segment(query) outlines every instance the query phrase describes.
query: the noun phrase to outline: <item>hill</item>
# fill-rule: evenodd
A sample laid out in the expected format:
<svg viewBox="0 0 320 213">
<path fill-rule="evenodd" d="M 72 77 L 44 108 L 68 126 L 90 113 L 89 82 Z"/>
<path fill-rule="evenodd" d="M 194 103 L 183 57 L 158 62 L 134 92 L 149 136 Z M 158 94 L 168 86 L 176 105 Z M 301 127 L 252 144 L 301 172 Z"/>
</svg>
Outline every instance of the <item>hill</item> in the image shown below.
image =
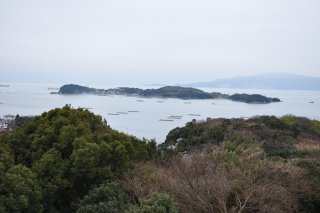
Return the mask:
<svg viewBox="0 0 320 213">
<path fill-rule="evenodd" d="M 151 159 L 156 150 L 156 145 L 154 141 L 143 141 L 111 129 L 101 117 L 81 108 L 73 110 L 69 105 L 59 109 L 54 109 L 33 118 L 20 125 L 12 132 L 0 135 L 0 212 L 88 212 L 84 209 L 87 205 L 84 200 L 80 205 L 80 201 L 92 190 L 99 186 L 110 191 L 119 191 L 120 186 L 115 182 L 136 162 Z M 119 210 L 125 209 L 130 200 L 126 200 Z M 118 208 L 109 204 L 106 209 Z M 109 198 L 109 202 L 113 202 L 115 198 Z M 91 212 L 97 212 L 92 208 Z"/>
<path fill-rule="evenodd" d="M 237 88 L 260 89 L 269 89 L 292 90 L 320 90 L 320 77 L 314 77 L 299 75 L 279 73 L 267 73 L 269 74 L 264 74 L 252 76 L 227 78 L 225 79 L 219 79 L 214 81 L 193 83 L 184 85 L 182 86 L 201 87 L 224 88 Z"/>
<path fill-rule="evenodd" d="M 319 178 L 320 172 L 320 121 L 287 115 L 280 118 L 270 116 L 253 117 L 247 120 L 241 119 L 207 119 L 207 121 L 190 121 L 184 127 L 173 129 L 167 136 L 165 143 L 160 145 L 162 152 L 169 156 L 173 156 L 165 166 L 157 165 L 139 166 L 140 171 L 146 170 L 161 183 L 156 185 L 170 194 L 179 205 L 181 212 L 317 212 L 320 207 L 320 182 Z M 137 176 L 143 179 L 147 177 L 141 174 Z"/>
<path fill-rule="evenodd" d="M 308 142 L 312 141 L 318 143 L 320 152 L 320 121 L 314 120 L 310 120 L 306 118 L 287 115 L 280 118 L 272 116 L 266 116 L 254 117 L 246 120 L 244 119 L 212 119 L 208 118 L 207 121 L 198 121 L 194 120 L 188 123 L 183 127 L 174 129 L 168 133 L 165 143 L 161 145 L 166 147 L 174 145 L 177 151 L 182 152 L 186 151 L 189 152 L 199 148 L 202 152 L 206 146 L 214 145 L 218 145 L 224 141 L 232 141 L 235 139 L 242 141 L 260 145 L 264 148 L 268 147 L 274 143 L 274 149 L 275 153 L 272 154 L 268 153 L 269 149 L 265 150 L 266 155 L 274 155 L 284 157 L 289 157 L 298 153 L 299 153 L 296 145 L 301 141 Z"/>
<path fill-rule="evenodd" d="M 140 140 L 111 129 L 101 117 L 81 108 L 73 109 L 68 105 L 60 109 L 54 109 L 22 122 L 11 132 L 0 135 L 0 212 L 7 212 L 127 212 L 131 213 L 154 212 L 172 213 L 183 212 L 197 213 L 230 212 L 318 212 L 320 205 L 320 121 L 306 119 L 289 115 L 278 118 L 271 116 L 256 117 L 248 119 L 208 119 L 204 121 L 189 121 L 185 127 L 172 129 L 167 136 L 165 143 L 156 146 L 155 141 Z"/>
</svg>

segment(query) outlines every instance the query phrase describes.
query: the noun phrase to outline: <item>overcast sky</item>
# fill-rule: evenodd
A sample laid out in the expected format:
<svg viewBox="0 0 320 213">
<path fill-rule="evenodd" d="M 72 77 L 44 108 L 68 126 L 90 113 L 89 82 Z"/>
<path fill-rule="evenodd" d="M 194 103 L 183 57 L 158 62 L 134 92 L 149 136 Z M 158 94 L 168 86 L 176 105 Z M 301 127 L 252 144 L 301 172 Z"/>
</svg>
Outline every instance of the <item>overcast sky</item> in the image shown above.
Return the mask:
<svg viewBox="0 0 320 213">
<path fill-rule="evenodd" d="M 168 84 L 213 80 L 217 78 L 273 72 L 282 72 L 320 76 L 320 0 L 314 0 L 53 0 L 0 0 L 0 81 L 56 82 L 123 84 L 163 83 Z"/>
</svg>

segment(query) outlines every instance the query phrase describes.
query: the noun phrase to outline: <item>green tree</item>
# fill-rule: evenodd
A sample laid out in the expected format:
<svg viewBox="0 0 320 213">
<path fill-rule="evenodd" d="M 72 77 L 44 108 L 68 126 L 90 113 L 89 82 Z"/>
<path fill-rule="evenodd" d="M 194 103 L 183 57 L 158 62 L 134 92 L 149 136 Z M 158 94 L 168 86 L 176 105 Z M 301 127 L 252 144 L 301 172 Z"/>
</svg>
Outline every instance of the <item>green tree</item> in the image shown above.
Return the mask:
<svg viewBox="0 0 320 213">
<path fill-rule="evenodd" d="M 120 184 L 114 182 L 102 184 L 96 187 L 89 191 L 88 195 L 87 195 L 80 201 L 79 206 L 77 213 L 117 213 L 126 212 L 129 204 L 129 199 L 128 195 L 125 191 Z"/>
<path fill-rule="evenodd" d="M 50 210 L 55 209 L 54 205 L 58 205 L 60 199 L 63 203 L 67 202 L 68 198 L 67 198 L 65 193 L 72 184 L 67 176 L 69 167 L 69 161 L 64 161 L 61 156 L 61 153 L 57 150 L 52 148 L 45 153 L 39 161 L 35 162 L 32 169 L 38 176 L 41 187 L 42 186 L 44 194 L 45 212 Z M 63 206 L 60 203 L 59 206 Z"/>
<path fill-rule="evenodd" d="M 13 165 L 14 165 L 14 156 L 12 151 L 9 145 L 2 143 L 0 143 L 0 172 L 4 172 Z"/>
<path fill-rule="evenodd" d="M 168 194 L 164 193 L 153 193 L 149 198 L 141 202 L 141 205 L 138 207 L 133 207 L 130 212 L 133 213 L 176 213 L 178 212 L 176 206 Z"/>
<path fill-rule="evenodd" d="M 16 128 L 13 132 L 0 137 L 1 144 L 0 149 L 0 153 L 4 153 L 0 157 L 0 171 L 4 173 L 16 163 L 21 164 L 30 169 L 38 179 L 38 183 L 43 190 L 43 199 L 44 211 L 70 212 L 74 211 L 73 204 L 78 202 L 83 196 L 87 194 L 90 188 L 105 182 L 120 178 L 123 173 L 132 166 L 133 161 L 146 160 L 154 147 L 147 147 L 148 141 L 144 141 L 113 130 L 103 122 L 101 117 L 96 115 L 84 109 L 72 109 L 68 104 L 64 107 L 51 110 L 33 118 L 24 124 Z"/>
<path fill-rule="evenodd" d="M 37 182 L 36 176 L 31 170 L 26 167 L 22 165 L 15 165 L 4 172 L 2 171 L 0 175 L 0 210 L 3 212 L 42 212 L 43 208 L 42 203 L 42 192 L 40 187 Z"/>
</svg>

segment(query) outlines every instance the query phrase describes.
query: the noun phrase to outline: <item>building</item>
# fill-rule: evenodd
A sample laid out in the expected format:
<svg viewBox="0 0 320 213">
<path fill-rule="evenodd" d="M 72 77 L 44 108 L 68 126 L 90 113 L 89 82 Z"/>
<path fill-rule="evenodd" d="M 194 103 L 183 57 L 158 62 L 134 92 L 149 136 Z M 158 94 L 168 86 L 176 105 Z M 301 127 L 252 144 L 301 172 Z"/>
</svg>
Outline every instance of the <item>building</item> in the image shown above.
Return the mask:
<svg viewBox="0 0 320 213">
<path fill-rule="evenodd" d="M 5 115 L 4 114 L 3 118 L 0 118 L 0 133 L 10 131 L 12 131 L 13 125 L 14 125 L 16 116 L 9 114 Z"/>
<path fill-rule="evenodd" d="M 4 120 L 10 121 L 14 120 L 16 116 L 9 114 L 3 116 Z"/>
<path fill-rule="evenodd" d="M 4 119 L 0 119 L 0 128 L 3 129 L 7 129 L 8 128 L 8 124 L 7 123 Z"/>
</svg>

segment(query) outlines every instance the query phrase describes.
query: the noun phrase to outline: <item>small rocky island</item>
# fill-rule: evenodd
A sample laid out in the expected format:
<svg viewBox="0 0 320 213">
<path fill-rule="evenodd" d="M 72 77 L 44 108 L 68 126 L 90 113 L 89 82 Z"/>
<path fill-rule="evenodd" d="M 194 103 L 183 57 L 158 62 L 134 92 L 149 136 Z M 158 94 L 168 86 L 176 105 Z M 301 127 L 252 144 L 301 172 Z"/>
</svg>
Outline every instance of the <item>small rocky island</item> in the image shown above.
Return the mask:
<svg viewBox="0 0 320 213">
<path fill-rule="evenodd" d="M 110 89 L 98 89 L 77 85 L 71 84 L 60 87 L 58 94 L 64 95 L 81 94 L 107 95 L 122 95 L 142 97 L 150 98 L 154 97 L 161 98 L 175 98 L 187 100 L 188 99 L 228 99 L 234 101 L 249 103 L 263 103 L 280 102 L 280 99 L 267 97 L 259 94 L 238 94 L 230 95 L 224 94 L 217 92 L 209 93 L 198 89 L 186 87 L 174 86 L 167 86 L 156 89 L 145 89 L 125 87 L 121 87 Z"/>
</svg>

